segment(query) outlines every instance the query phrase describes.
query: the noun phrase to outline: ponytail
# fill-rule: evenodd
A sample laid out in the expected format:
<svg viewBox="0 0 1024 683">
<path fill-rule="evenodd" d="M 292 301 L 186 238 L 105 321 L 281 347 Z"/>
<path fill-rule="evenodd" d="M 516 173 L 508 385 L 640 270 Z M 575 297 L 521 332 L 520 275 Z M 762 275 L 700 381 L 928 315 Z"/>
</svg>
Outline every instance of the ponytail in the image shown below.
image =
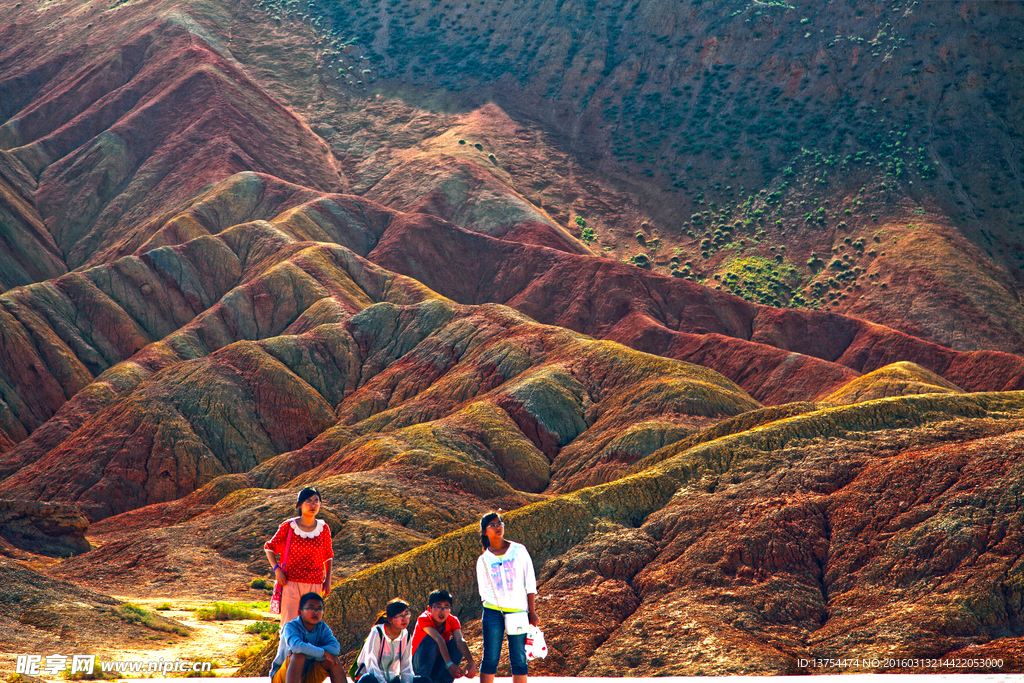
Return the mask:
<svg viewBox="0 0 1024 683">
<path fill-rule="evenodd" d="M 395 598 L 387 603 L 386 608 L 379 613 L 374 624 L 375 626 L 388 623 L 389 620 L 401 614 L 409 609 L 409 605 L 405 601 L 400 598 Z"/>
</svg>

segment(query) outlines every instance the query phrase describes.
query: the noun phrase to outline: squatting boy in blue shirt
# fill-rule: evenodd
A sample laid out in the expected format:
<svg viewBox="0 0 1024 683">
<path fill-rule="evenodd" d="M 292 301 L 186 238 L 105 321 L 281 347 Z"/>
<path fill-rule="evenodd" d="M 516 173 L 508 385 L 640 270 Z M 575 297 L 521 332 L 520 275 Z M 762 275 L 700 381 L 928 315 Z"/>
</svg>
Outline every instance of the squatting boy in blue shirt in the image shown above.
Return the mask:
<svg viewBox="0 0 1024 683">
<path fill-rule="evenodd" d="M 281 632 L 279 648 L 270 670 L 271 683 L 322 683 L 329 675 L 333 683 L 346 683 L 346 676 L 339 659 L 340 645 L 330 628 L 323 620 L 324 603 L 322 597 L 316 593 L 311 592 L 301 595 L 299 617 L 285 624 Z"/>
</svg>

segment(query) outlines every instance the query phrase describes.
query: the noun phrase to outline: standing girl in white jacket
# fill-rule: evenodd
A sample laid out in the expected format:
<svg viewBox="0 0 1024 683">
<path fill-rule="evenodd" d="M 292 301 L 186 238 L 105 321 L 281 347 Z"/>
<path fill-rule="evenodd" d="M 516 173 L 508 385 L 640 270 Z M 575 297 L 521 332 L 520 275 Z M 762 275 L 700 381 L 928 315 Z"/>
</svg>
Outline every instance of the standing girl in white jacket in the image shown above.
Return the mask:
<svg viewBox="0 0 1024 683">
<path fill-rule="evenodd" d="M 357 659 L 357 672 L 355 676 L 356 683 L 413 683 L 414 677 L 412 663 L 411 640 L 407 630 L 411 616 L 407 603 L 397 598 L 390 601 L 369 634 Z"/>
<path fill-rule="evenodd" d="M 528 624 L 539 625 L 535 604 L 537 588 L 532 558 L 524 545 L 504 539 L 504 523 L 498 513 L 490 512 L 480 520 L 481 540 L 484 551 L 477 560 L 478 587 L 483 604 L 482 630 L 483 634 L 483 656 L 480 669 L 480 683 L 493 683 L 501 653 L 503 635 L 507 635 L 513 683 L 527 683 L 528 666 L 525 651 Z"/>
</svg>

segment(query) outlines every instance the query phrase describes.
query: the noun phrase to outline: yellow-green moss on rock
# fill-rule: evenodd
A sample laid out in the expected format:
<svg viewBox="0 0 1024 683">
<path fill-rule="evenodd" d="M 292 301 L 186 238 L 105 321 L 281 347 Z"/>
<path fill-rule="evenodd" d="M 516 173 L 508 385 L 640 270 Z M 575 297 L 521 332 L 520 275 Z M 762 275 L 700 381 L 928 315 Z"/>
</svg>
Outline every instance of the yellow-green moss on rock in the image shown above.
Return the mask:
<svg viewBox="0 0 1024 683">
<path fill-rule="evenodd" d="M 344 651 L 354 649 L 365 635 L 357 625 L 369 627 L 373 619 L 390 597 L 405 596 L 417 609 L 425 603 L 426 595 L 436 587 L 446 587 L 455 597 L 456 611 L 465 616 L 479 615 L 480 609 L 475 572 L 475 563 L 481 549 L 478 525 L 473 525 L 451 533 L 354 576 L 336 585 L 327 601 L 326 617 L 335 629 Z M 616 482 L 533 504 L 505 514 L 507 537 L 526 544 L 537 567 L 589 535 L 599 519 L 606 519 L 629 526 L 635 525 L 670 499 L 678 484 L 668 476 L 642 473 Z"/>
<path fill-rule="evenodd" d="M 506 514 L 507 536 L 528 546 L 537 567 L 584 539 L 603 519 L 631 527 L 640 524 L 648 515 L 664 506 L 684 485 L 708 473 L 725 472 L 736 463 L 767 455 L 797 440 L 843 436 L 854 432 L 915 426 L 960 417 L 1019 417 L 1024 411 L 1024 392 L 953 395 L 928 395 L 882 399 L 858 405 L 825 409 L 783 418 L 740 433 L 699 444 L 644 471 L 616 481 L 529 505 Z M 464 617 L 480 614 L 474 568 L 480 549 L 478 527 L 473 524 L 353 576 L 337 585 L 328 599 L 326 617 L 339 634 L 343 650 L 353 650 L 363 637 L 359 624 L 368 628 L 374 616 L 391 596 L 405 596 L 418 609 L 431 589 L 445 586 L 456 598 L 456 608 Z"/>
<path fill-rule="evenodd" d="M 848 382 L 835 391 L 817 399 L 822 402 L 837 405 L 847 405 L 885 397 L 914 395 L 929 393 L 963 393 L 963 390 L 934 373 L 911 362 L 901 361 L 886 366 Z"/>
</svg>

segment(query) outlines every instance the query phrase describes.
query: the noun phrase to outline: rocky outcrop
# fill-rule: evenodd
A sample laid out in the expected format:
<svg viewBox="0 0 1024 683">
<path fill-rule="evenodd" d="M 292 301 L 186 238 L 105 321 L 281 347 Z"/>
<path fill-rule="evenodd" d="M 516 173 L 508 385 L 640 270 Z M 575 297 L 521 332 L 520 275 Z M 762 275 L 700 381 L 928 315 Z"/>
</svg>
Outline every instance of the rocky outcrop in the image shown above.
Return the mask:
<svg viewBox="0 0 1024 683">
<path fill-rule="evenodd" d="M 410 224 L 391 226 L 368 258 L 394 271 L 413 277 L 441 294 L 463 303 L 499 302 L 514 307 L 542 323 L 557 325 L 654 353 L 710 367 L 733 380 L 762 403 L 776 404 L 809 399 L 836 388 L 860 374 L 900 361 L 914 362 L 968 391 L 1014 390 L 1024 387 L 1024 357 L 993 351 L 958 352 L 877 324 L 829 313 L 765 307 L 682 279 L 659 276 L 633 266 L 488 238 L 435 221 L 414 227 Z"/>
<path fill-rule="evenodd" d="M 83 588 L 74 582 L 56 579 L 0 557 L 0 580 L 4 587 L 4 600 L 0 602 L 0 636 L 14 652 L 66 652 L 69 643 L 87 643 L 100 645 L 117 640 L 119 648 L 152 648 L 154 640 L 185 639 L 190 635 L 189 629 L 179 622 L 142 609 L 137 605 L 123 603 L 107 594 Z"/>
<path fill-rule="evenodd" d="M 166 246 L 50 282 L 10 291 L 1 298 L 0 333 L 24 361 L 0 360 L 0 371 L 17 393 L 0 414 L 0 424 L 15 442 L 33 434 L 34 444 L 3 456 L 0 472 L 10 473 L 67 437 L 83 409 L 70 407 L 52 424 L 39 428 L 72 397 L 92 414 L 154 371 L 243 339 L 263 339 L 290 328 L 301 331 L 359 310 L 395 277 L 356 257 L 332 255 L 351 251 L 308 244 L 307 239 L 341 242 L 466 304 L 495 300 L 519 308 L 536 319 L 619 342 L 637 349 L 717 369 L 764 403 L 783 403 L 832 391 L 861 373 L 897 361 L 913 361 L 966 390 L 1009 390 L 1024 382 L 1024 359 L 991 351 L 960 353 L 875 325 L 837 315 L 769 309 L 678 279 L 663 278 L 634 267 L 478 235 L 429 217 L 397 214 L 362 199 L 315 194 L 250 174 L 243 174 L 219 186 L 159 233 Z M 394 301 L 413 301 L 438 296 L 418 283 L 405 279 Z M 232 221 L 258 212 L 278 213 L 272 222 L 257 221 L 229 227 L 201 216 L 215 215 Z M 200 236 L 182 244 L 173 244 L 185 224 Z M 499 262 L 496 274 L 482 266 Z M 352 285 L 331 285 L 333 277 Z M 159 305 L 145 305 L 154 296 Z"/>
<path fill-rule="evenodd" d="M 961 389 L 953 384 L 915 364 L 903 361 L 883 367 L 849 382 L 835 391 L 820 398 L 821 402 L 836 404 L 849 404 L 886 397 L 927 393 L 962 393 Z"/>
<path fill-rule="evenodd" d="M 558 2 L 490 8 L 474 5 L 461 14 L 480 32 L 458 31 L 445 8 L 414 0 L 401 29 L 377 21 L 368 0 L 344 15 L 325 11 L 320 4 L 261 0 L 257 9 L 312 30 L 341 71 L 331 82 L 344 94 L 320 110 L 326 133 L 353 170 L 354 186 L 370 187 L 433 152 L 425 173 L 476 153 L 478 165 L 575 231 L 574 217 L 585 216 L 601 240 L 589 246 L 618 260 L 637 258 L 669 276 L 673 251 L 683 266 L 673 271 L 741 292 L 758 300 L 786 302 L 794 289 L 823 308 L 894 327 L 905 333 L 963 351 L 981 348 L 1024 353 L 1024 311 L 1019 300 L 1021 253 L 1017 228 L 1022 190 L 1016 161 L 1019 133 L 998 123 L 1021 118 L 1021 104 L 1010 95 L 1024 87 L 1018 74 L 1008 75 L 1003 65 L 1016 58 L 1015 36 L 1024 26 L 1019 7 L 951 12 L 899 2 L 874 15 L 825 4 L 714 7 L 646 0 L 634 5 L 610 4 L 566 10 Z M 753 256 L 771 264 L 778 257 L 800 274 L 798 280 L 750 296 L 759 283 L 729 283 L 727 275 Z M 387 83 L 374 98 L 374 86 L 355 79 L 368 58 L 376 63 L 370 77 Z M 268 42 L 277 37 L 261 17 L 251 20 L 252 33 Z M 522 125 L 506 126 L 482 104 L 511 113 Z M 390 194 L 416 193 L 422 180 L 415 175 Z M 460 104 L 434 116 L 437 100 Z M 879 21 L 891 23 L 884 36 L 876 36 Z"/>
<path fill-rule="evenodd" d="M 982 644 L 1014 671 L 1019 644 L 1021 539 L 1016 517 L 1024 397 L 1018 394 L 911 396 L 804 413 L 691 447 L 633 476 L 522 508 L 507 515 L 508 536 L 527 544 L 540 573 L 539 608 L 552 655 L 533 670 L 558 675 L 797 673 L 800 659 L 842 658 L 870 650 L 872 656 L 934 658 Z M 478 529 L 471 526 L 340 583 L 327 601 L 330 623 L 363 623 L 390 595 L 418 595 L 439 581 L 450 588 L 465 620 L 478 615 L 472 566 L 478 552 Z M 446 567 L 445 575 L 423 574 L 427 567 Z M 343 649 L 359 645 L 355 634 L 343 641 Z"/>
<path fill-rule="evenodd" d="M 379 468 L 392 460 L 458 483 L 459 488 L 498 503 L 518 491 L 538 493 L 549 487 L 553 458 L 572 443 L 575 464 L 601 457 L 600 449 L 630 423 L 655 419 L 690 428 L 760 407 L 746 393 L 715 372 L 539 325 L 504 306 L 459 307 L 437 297 L 411 307 L 382 302 L 303 333 L 228 345 L 210 355 L 174 364 L 140 381 L 137 387 L 85 422 L 58 446 L 8 477 L 4 484 L 23 497 L 77 501 L 94 520 L 149 504 L 170 501 L 189 494 L 220 476 L 245 473 L 264 487 L 317 481 L 333 475 Z M 648 453 L 650 448 L 619 457 L 617 472 Z M 675 428 L 667 439 L 686 433 Z M 146 477 L 121 474 L 145 471 Z"/>
<path fill-rule="evenodd" d="M 89 524 L 84 515 L 76 508 L 60 504 L 18 500 L 0 500 L 0 536 L 16 547 L 33 553 L 58 557 L 66 557 L 88 551 L 91 546 L 85 537 Z"/>
<path fill-rule="evenodd" d="M 0 150 L 0 225 L 4 228 L 5 238 L 0 245 L 0 293 L 12 287 L 54 278 L 67 272 L 67 268 L 55 244 L 34 204 L 36 182 L 7 151 Z"/>
<path fill-rule="evenodd" d="M 329 192 L 344 189 L 347 185 L 327 147 L 301 120 L 259 89 L 199 23 L 180 13 L 122 15 L 90 36 L 88 45 L 81 44 L 82 32 L 61 32 L 65 57 L 40 90 L 0 127 L 3 147 L 39 181 L 35 191 L 35 204 L 70 269 L 108 262 L 133 251 L 161 225 L 151 220 L 174 210 L 216 182 L 238 171 L 267 172 L 287 181 Z M 12 50 L 0 53 L 4 73 L 16 79 L 45 45 L 21 43 L 19 58 Z M 69 196 L 91 197 L 89 202 L 65 202 Z"/>
</svg>

